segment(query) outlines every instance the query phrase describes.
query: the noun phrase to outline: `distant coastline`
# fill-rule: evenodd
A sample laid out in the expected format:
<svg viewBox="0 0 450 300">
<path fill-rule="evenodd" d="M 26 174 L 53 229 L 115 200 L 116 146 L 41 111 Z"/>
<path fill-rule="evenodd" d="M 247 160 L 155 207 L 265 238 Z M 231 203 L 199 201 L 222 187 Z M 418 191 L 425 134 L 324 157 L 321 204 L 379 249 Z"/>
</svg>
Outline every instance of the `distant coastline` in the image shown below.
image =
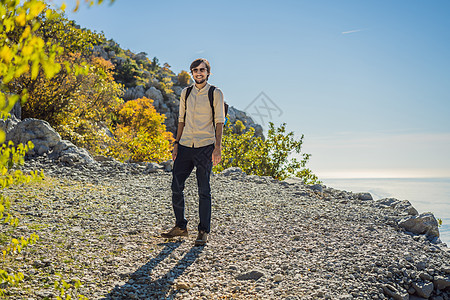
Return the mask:
<svg viewBox="0 0 450 300">
<path fill-rule="evenodd" d="M 401 200 L 409 200 L 412 204 L 420 213 L 425 212 L 432 212 L 436 218 L 442 219 L 443 223 L 439 229 L 441 240 L 448 245 L 450 245 L 450 178 L 442 177 L 431 178 L 426 176 L 425 178 L 328 178 L 322 179 L 325 185 L 331 187 L 341 190 L 356 192 L 369 192 L 375 200 L 386 198 L 395 198 Z"/>
</svg>

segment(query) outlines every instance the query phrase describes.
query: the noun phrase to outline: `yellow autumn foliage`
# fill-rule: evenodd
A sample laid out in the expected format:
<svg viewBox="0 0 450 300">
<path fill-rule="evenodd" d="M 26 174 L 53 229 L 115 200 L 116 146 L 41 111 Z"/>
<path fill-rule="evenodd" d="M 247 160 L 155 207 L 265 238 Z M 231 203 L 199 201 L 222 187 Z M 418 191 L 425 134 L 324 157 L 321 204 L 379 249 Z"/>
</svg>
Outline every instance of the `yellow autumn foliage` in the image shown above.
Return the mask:
<svg viewBox="0 0 450 300">
<path fill-rule="evenodd" d="M 97 152 L 107 156 L 111 156 L 116 158 L 121 161 L 127 160 L 137 162 L 159 162 L 167 160 L 171 158 L 172 144 L 174 140 L 172 134 L 166 130 L 166 126 L 164 124 L 165 116 L 158 113 L 152 104 L 153 100 L 144 97 L 142 98 L 126 102 L 117 112 L 117 125 L 111 128 L 114 138 L 111 138 L 107 146 L 97 150 Z"/>
</svg>

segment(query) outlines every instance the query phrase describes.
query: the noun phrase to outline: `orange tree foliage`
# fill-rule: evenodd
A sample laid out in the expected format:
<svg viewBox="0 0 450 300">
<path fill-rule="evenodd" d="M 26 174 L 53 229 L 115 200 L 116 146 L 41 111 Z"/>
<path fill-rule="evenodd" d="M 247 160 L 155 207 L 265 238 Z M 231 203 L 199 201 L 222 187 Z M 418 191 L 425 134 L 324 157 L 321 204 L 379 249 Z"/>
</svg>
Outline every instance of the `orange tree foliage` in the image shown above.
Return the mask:
<svg viewBox="0 0 450 300">
<path fill-rule="evenodd" d="M 108 147 L 103 150 L 103 154 L 114 157 L 122 161 L 127 160 L 136 161 L 159 162 L 170 159 L 171 157 L 172 142 L 174 141 L 172 134 L 166 131 L 166 126 L 163 124 L 165 116 L 158 113 L 153 106 L 153 100 L 146 98 L 142 98 L 126 102 L 120 109 L 117 114 L 117 125 L 112 130 L 115 137 L 110 143 Z"/>
</svg>

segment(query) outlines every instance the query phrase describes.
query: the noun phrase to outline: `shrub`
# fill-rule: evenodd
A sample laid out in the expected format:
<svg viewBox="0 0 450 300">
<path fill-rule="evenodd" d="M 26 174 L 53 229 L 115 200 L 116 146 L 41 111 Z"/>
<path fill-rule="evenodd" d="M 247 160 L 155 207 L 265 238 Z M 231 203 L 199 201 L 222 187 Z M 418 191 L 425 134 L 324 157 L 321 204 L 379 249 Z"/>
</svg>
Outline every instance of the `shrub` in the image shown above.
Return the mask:
<svg viewBox="0 0 450 300">
<path fill-rule="evenodd" d="M 113 122 L 114 113 L 124 101 L 119 97 L 123 92 L 122 86 L 114 81 L 112 74 L 113 65 L 110 62 L 98 57 L 92 57 L 90 62 L 89 73 L 72 78 L 78 82 L 78 88 L 71 98 L 69 109 L 62 113 L 55 128 L 60 134 L 62 138 L 70 140 L 78 146 L 86 148 L 92 152 L 106 139 L 104 132 Z"/>
<path fill-rule="evenodd" d="M 127 57 L 117 68 L 116 72 L 114 73 L 114 77 L 116 81 L 120 83 L 125 85 L 127 87 L 132 87 L 136 86 L 137 82 L 137 78 L 140 74 L 139 69 L 136 63 L 129 58 Z"/>
<path fill-rule="evenodd" d="M 76 26 L 74 22 L 70 21 L 51 10 L 47 10 L 55 15 L 49 18 L 45 12 L 40 13 L 36 18 L 40 25 L 34 34 L 45 43 L 58 45 L 58 54 L 53 61 L 58 71 L 50 76 L 43 70 L 38 70 L 34 72 L 32 68 L 6 84 L 8 91 L 16 94 L 25 88 L 27 92 L 27 101 L 22 108 L 22 117 L 27 118 L 34 118 L 46 120 L 59 132 L 62 138 L 70 140 L 77 145 L 92 150 L 103 137 L 100 128 L 109 126 L 111 113 L 120 103 L 119 96 L 122 92 L 121 86 L 115 82 L 112 75 L 113 65 L 104 59 L 91 56 L 93 46 L 105 41 L 104 36 Z M 19 27 L 13 30 L 16 36 L 23 29 Z"/>
<path fill-rule="evenodd" d="M 301 153 L 301 148 L 304 136 L 302 135 L 300 139 L 296 140 L 293 132 L 286 133 L 286 123 L 282 124 L 279 128 L 275 128 L 273 123 L 270 121 L 268 135 L 266 139 L 254 136 L 254 129 L 250 128 L 247 132 L 243 133 L 245 128 L 241 121 L 237 121 L 233 128 L 228 124 L 225 126 L 222 144 L 222 160 L 218 165 L 213 168 L 216 173 L 230 167 L 239 167 L 249 175 L 268 176 L 281 180 L 291 176 L 294 176 L 302 179 L 304 183 L 309 184 L 320 183 L 316 175 L 313 174 L 311 170 L 305 167 L 310 157 L 310 154 Z M 292 157 L 292 154 L 300 154 L 301 160 Z"/>
<path fill-rule="evenodd" d="M 154 71 L 158 71 L 156 70 L 160 69 L 159 61 L 157 57 L 153 57 L 151 65 L 151 70 Z"/>
<path fill-rule="evenodd" d="M 126 102 L 116 114 L 117 125 L 111 128 L 115 138 L 110 140 L 109 144 L 102 149 L 98 149 L 98 152 L 108 156 L 112 156 L 122 161 L 127 160 L 136 161 L 159 162 L 170 159 L 171 155 L 171 145 L 174 140 L 172 134 L 166 131 L 166 126 L 163 124 L 165 116 L 158 113 L 152 104 L 153 100 L 146 98 L 142 98 Z"/>
</svg>

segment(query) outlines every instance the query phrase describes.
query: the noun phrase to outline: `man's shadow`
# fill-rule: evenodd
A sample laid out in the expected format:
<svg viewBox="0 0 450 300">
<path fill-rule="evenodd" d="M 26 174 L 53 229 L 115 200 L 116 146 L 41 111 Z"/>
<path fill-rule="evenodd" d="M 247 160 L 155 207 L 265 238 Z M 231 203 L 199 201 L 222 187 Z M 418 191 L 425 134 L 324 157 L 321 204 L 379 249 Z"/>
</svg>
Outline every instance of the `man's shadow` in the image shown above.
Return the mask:
<svg viewBox="0 0 450 300">
<path fill-rule="evenodd" d="M 172 269 L 158 279 L 153 279 L 152 270 L 165 259 L 185 241 L 179 240 L 174 242 L 168 242 L 158 244 L 165 246 L 156 257 L 152 259 L 129 276 L 128 282 L 121 286 L 116 286 L 106 297 L 106 299 L 172 299 L 180 291 L 176 289 L 170 290 L 174 280 L 181 276 L 188 267 L 193 264 L 203 250 L 205 246 L 193 246 Z"/>
</svg>

